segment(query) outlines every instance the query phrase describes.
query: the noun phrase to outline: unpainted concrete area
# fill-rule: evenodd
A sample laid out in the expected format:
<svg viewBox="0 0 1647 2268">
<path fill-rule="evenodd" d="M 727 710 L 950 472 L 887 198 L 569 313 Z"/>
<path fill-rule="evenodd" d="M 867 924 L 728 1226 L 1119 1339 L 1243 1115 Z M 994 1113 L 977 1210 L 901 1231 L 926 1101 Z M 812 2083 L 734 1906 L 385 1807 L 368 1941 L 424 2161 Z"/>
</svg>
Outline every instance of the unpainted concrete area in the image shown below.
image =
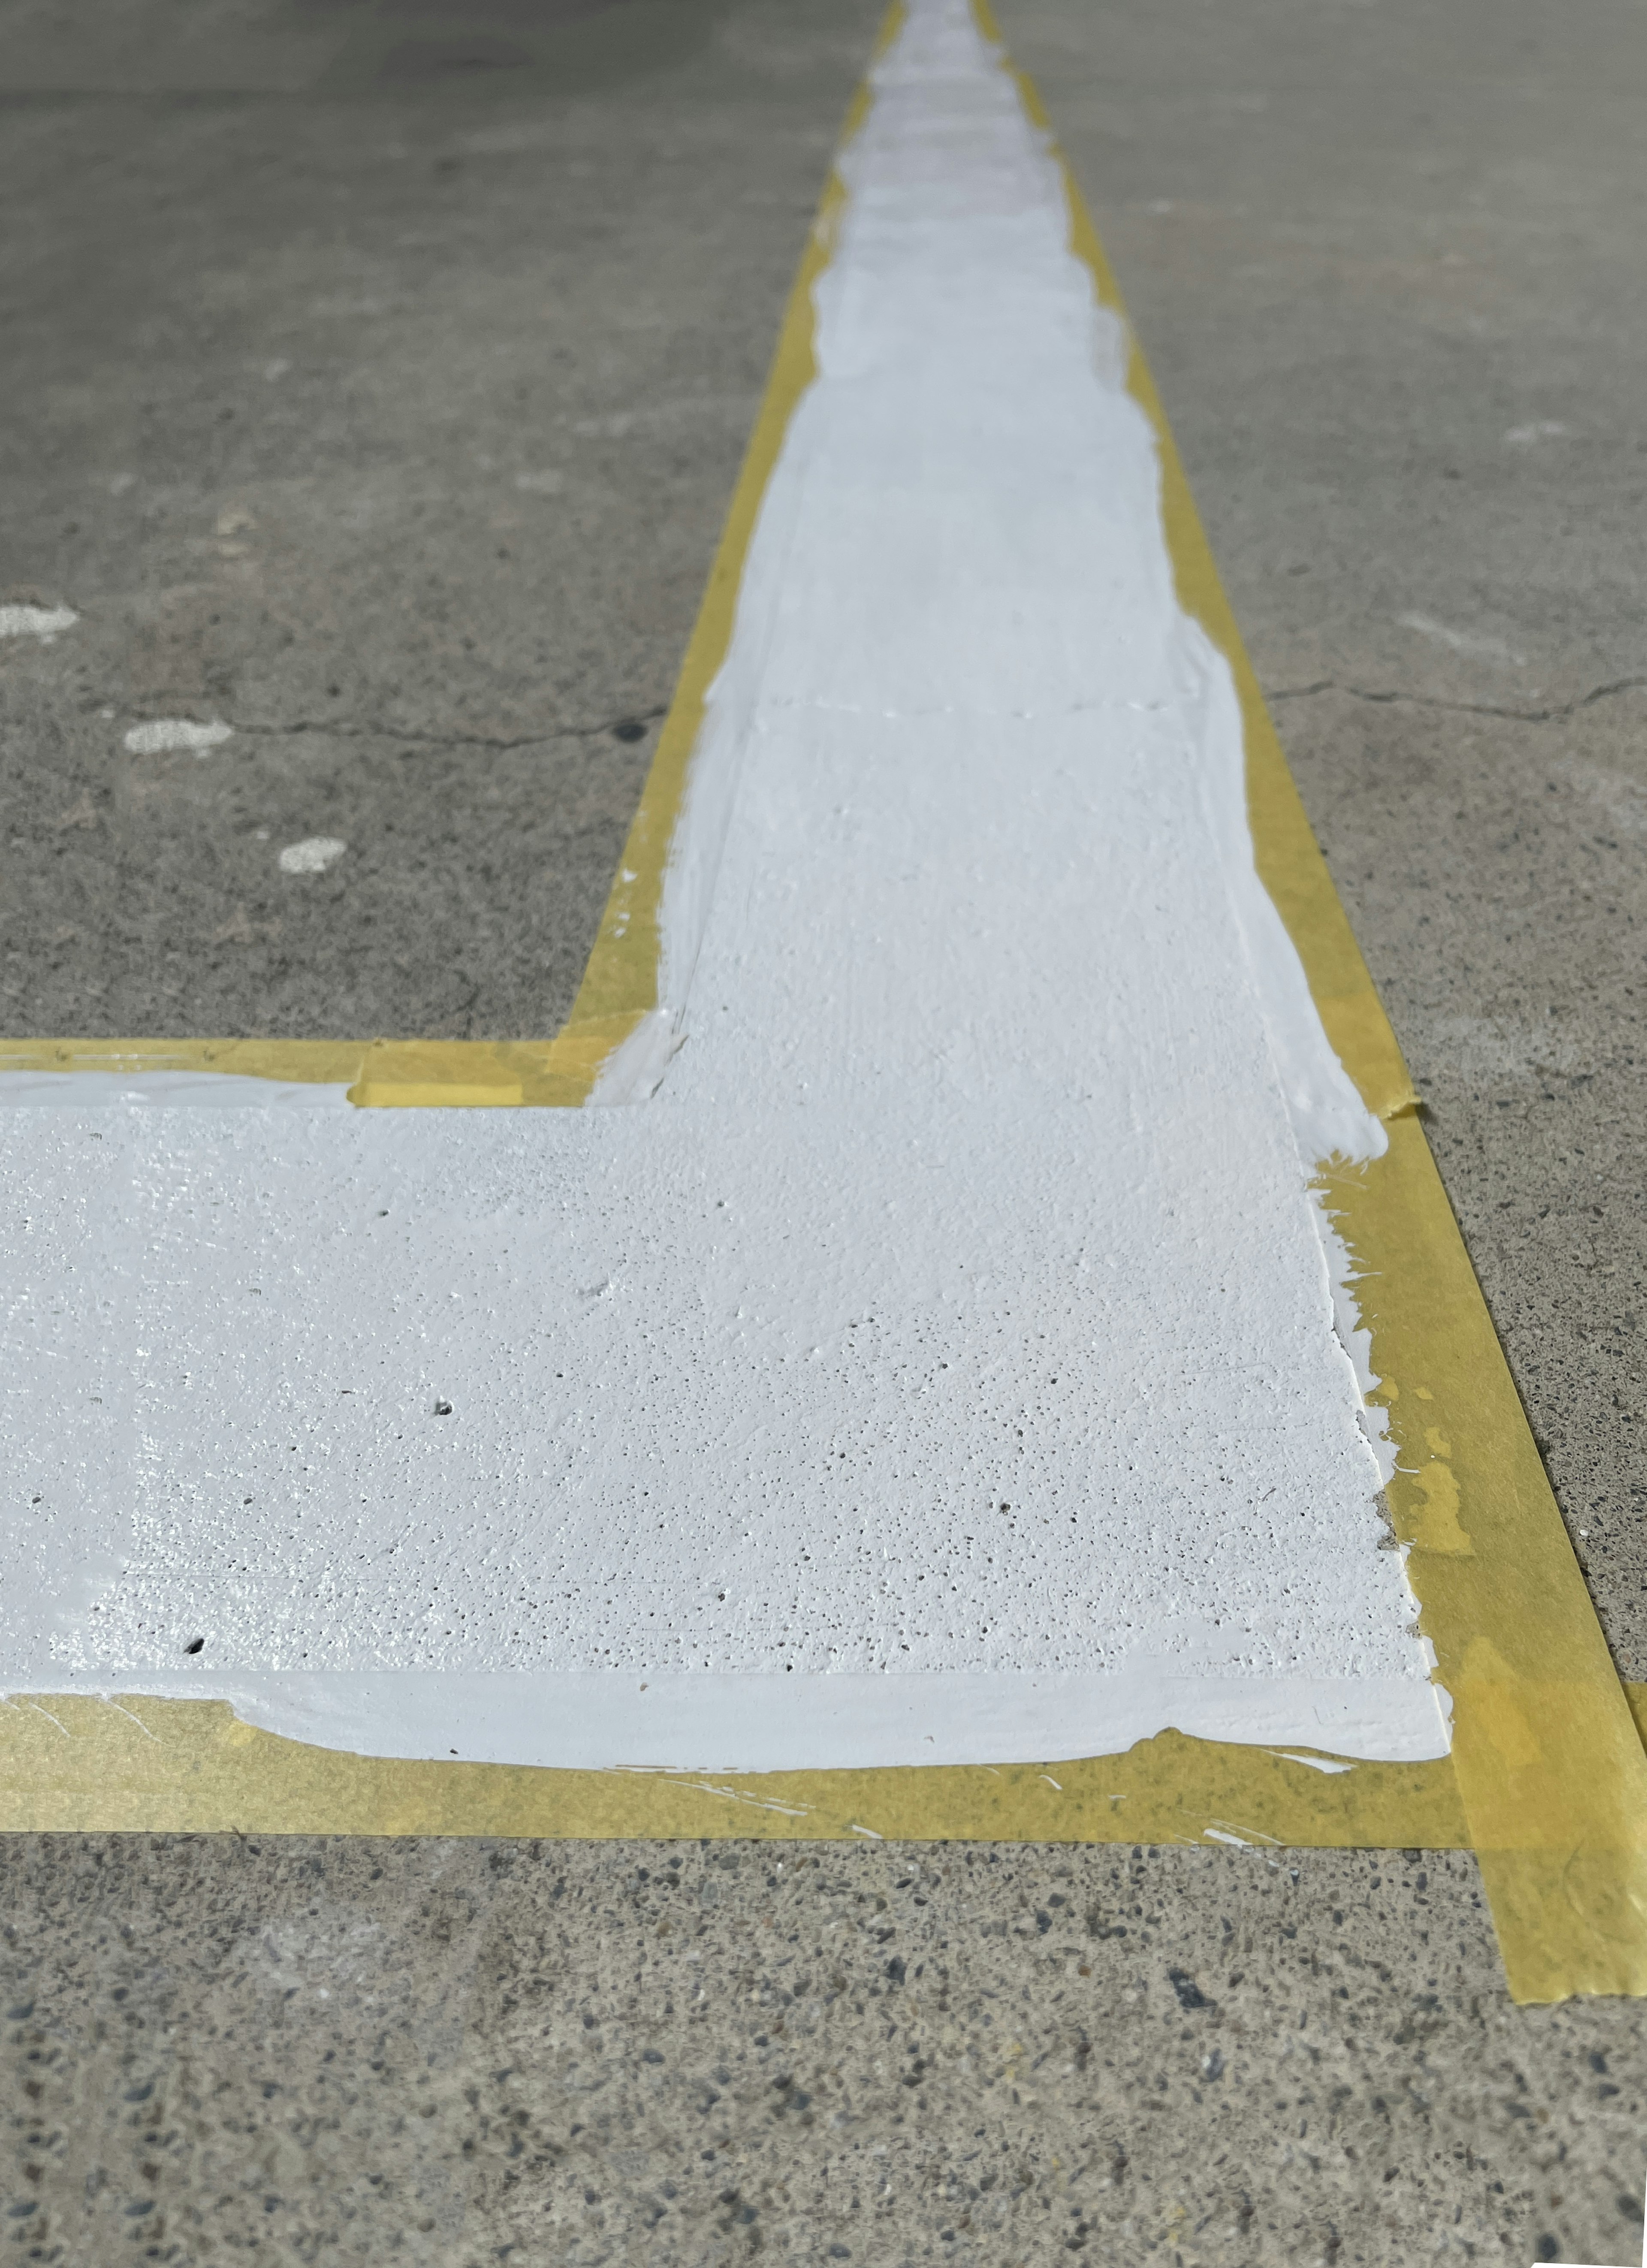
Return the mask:
<svg viewBox="0 0 1647 2268">
<path fill-rule="evenodd" d="M 15 1843 L 4 1854 L 17 2157 L 31 2258 L 405 2262 L 475 2268 L 495 2260 L 680 2268 L 767 2259 L 1037 2268 L 1062 2260 L 1392 2267 L 1433 2260 L 1627 2259 L 1640 2250 L 1641 2066 L 1621 2055 L 1615 2003 L 1515 2013 L 1503 1999 L 1473 1861 L 1457 1855 L 1051 1848 L 173 1842 Z"/>
<path fill-rule="evenodd" d="M 732 9 L 720 0 L 305 6 L 281 0 L 199 12 L 166 4 L 41 11 L 0 7 L 0 207 L 28 220 L 0 239 L 6 413 L 0 423 L 0 602 L 76 609 L 80 620 L 52 641 L 0 637 L 0 745 L 8 819 L 0 843 L 0 1029 L 11 1035 L 530 1038 L 558 1030 L 576 990 L 689 630 L 793 274 L 877 16 L 873 0 Z M 133 727 L 168 718 L 234 729 L 210 750 L 128 751 Z M 324 873 L 283 873 L 281 850 L 318 837 L 348 845 Z"/>
</svg>

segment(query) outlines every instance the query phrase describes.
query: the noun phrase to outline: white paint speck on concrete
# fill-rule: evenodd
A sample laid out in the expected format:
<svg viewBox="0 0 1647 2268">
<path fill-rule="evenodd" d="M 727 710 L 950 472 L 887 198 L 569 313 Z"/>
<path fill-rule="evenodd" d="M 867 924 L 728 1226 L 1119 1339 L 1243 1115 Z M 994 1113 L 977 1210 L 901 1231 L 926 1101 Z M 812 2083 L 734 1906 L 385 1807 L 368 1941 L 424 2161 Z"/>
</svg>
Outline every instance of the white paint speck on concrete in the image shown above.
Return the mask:
<svg viewBox="0 0 1647 2268">
<path fill-rule="evenodd" d="M 1226 663 L 1175 603 L 1151 429 L 1124 387 L 1125 336 L 1072 253 L 1060 173 L 961 0 L 915 0 L 844 167 L 849 195 L 817 298 L 817 379 L 792 419 L 749 552 L 732 646 L 710 701 L 664 900 L 660 1011 L 606 1082 L 611 1109 L 345 1111 L 334 1093 L 243 1109 L 128 1104 L 16 1113 L 0 1233 L 19 1420 L 5 1484 L 49 1508 L 0 1530 L 0 1659 L 13 1688 L 217 1694 L 283 1733 L 383 1754 L 706 1769 L 1056 1758 L 1110 1752 L 1160 1728 L 1366 1757 L 1443 1754 L 1446 1725 L 1399 1554 L 1380 1548 L 1379 1473 L 1308 1181 L 1322 1155 L 1372 1156 L 1386 1145 L 1326 1042 L 1291 946 L 1253 870 L 1239 707 Z"/>
<path fill-rule="evenodd" d="M 56 636 L 72 627 L 78 619 L 77 612 L 66 607 L 46 608 L 33 605 L 8 604 L 0 607 L 0 637 L 33 637 L 47 644 L 53 642 Z"/>
<path fill-rule="evenodd" d="M 555 496 L 561 494 L 565 485 L 563 474 L 556 470 L 523 471 L 515 476 L 514 484 L 517 490 L 526 493 Z"/>
<path fill-rule="evenodd" d="M 278 855 L 278 866 L 283 873 L 294 875 L 312 875 L 323 873 L 345 853 L 348 846 L 342 839 L 327 836 L 312 836 L 284 847 Z"/>
<path fill-rule="evenodd" d="M 187 749 L 202 759 L 232 736 L 232 727 L 217 719 L 203 724 L 190 719 L 167 718 L 150 720 L 133 727 L 125 733 L 123 744 L 129 754 L 148 755 Z"/>
</svg>

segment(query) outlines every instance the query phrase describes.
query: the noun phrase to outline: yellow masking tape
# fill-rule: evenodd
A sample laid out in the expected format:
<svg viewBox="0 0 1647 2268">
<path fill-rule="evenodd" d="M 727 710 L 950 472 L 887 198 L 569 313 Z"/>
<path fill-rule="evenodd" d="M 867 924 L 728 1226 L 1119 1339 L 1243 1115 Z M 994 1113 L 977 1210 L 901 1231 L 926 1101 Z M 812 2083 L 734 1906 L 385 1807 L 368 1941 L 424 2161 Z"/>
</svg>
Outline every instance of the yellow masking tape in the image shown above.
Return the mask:
<svg viewBox="0 0 1647 2268">
<path fill-rule="evenodd" d="M 1303 1749 L 1273 1752 L 1162 1734 L 1118 1757 L 1003 1767 L 924 1767 L 752 1775 L 575 1771 L 357 1757 L 293 1743 L 239 1722 L 226 1705 L 127 1697 L 117 1702 L 53 1695 L 0 1707 L 0 1830 L 496 1835 L 501 1836 L 978 1840 L 1460 1847 L 1468 1841 L 1449 1764 L 1335 1765 Z"/>
</svg>

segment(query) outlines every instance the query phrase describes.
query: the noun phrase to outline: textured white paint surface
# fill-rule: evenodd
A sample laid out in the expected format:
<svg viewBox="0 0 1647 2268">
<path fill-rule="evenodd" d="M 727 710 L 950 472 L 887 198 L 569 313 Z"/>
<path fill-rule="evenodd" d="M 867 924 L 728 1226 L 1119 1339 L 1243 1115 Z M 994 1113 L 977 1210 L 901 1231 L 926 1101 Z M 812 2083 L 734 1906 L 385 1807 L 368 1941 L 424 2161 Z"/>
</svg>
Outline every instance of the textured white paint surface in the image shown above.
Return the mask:
<svg viewBox="0 0 1647 2268">
<path fill-rule="evenodd" d="M 1377 1469 L 1306 1186 L 1310 1160 L 1384 1145 L 1325 1043 L 1294 954 L 1251 869 L 1238 712 L 1225 666 L 1176 608 L 1160 528 L 1152 437 L 1121 384 L 1121 338 L 1071 254 L 1059 175 L 960 4 L 917 0 L 853 151 L 838 254 L 818 290 L 820 380 L 798 410 L 753 544 L 732 650 L 711 703 L 667 895 L 665 1007 L 606 1091 L 643 1107 L 583 1111 L 354 1112 L 284 1094 L 276 1108 L 184 1108 L 176 1095 L 16 1112 L 6 1120 L 11 1521 L 0 1590 L 9 1683 L 228 1695 L 259 1722 L 383 1753 L 717 1768 L 1072 1756 L 1111 1750 L 1160 1727 L 1386 1757 L 1440 1754 L 1445 1728 L 1398 1555 L 1380 1548 Z"/>
</svg>

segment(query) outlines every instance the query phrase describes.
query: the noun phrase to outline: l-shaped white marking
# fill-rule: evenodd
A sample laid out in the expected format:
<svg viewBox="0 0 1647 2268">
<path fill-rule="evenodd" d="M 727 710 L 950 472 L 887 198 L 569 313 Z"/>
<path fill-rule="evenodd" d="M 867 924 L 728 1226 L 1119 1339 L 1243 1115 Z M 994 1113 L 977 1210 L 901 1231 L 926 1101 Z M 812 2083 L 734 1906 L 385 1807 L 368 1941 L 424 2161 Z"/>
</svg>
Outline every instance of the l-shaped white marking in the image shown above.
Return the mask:
<svg viewBox="0 0 1647 2268">
<path fill-rule="evenodd" d="M 849 191 L 835 254 L 817 290 L 819 377 L 794 416 L 753 540 L 730 656 L 711 697 L 665 896 L 662 1012 L 607 1090 L 657 1095 L 634 1109 L 349 1112 L 329 1094 L 197 1108 L 183 1079 L 154 1103 L 87 1108 L 98 1086 L 23 1080 L 6 1128 L 11 1484 L 2 1661 L 12 1689 L 217 1694 L 274 1728 L 385 1754 L 720 1769 L 1060 1757 L 1112 1751 L 1160 1728 L 1395 1759 L 1443 1754 L 1446 1724 L 1399 1555 L 1379 1547 L 1379 1480 L 1306 1182 L 1318 1158 L 1384 1146 L 1324 1037 L 1295 954 L 1252 868 L 1239 712 L 1226 666 L 1175 603 L 1151 431 L 1123 385 L 1124 338 L 1073 254 L 1059 172 L 960 0 L 915 0 L 843 166 Z"/>
</svg>

